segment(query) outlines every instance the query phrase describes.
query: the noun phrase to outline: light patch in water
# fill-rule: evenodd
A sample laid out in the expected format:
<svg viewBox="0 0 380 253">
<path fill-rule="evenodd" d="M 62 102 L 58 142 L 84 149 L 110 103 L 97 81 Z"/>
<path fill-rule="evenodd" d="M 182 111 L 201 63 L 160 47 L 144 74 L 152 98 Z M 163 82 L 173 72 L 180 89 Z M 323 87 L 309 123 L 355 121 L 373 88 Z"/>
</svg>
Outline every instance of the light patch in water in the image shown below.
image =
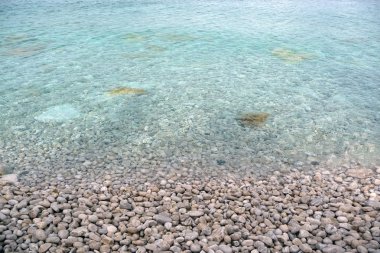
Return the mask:
<svg viewBox="0 0 380 253">
<path fill-rule="evenodd" d="M 54 106 L 41 113 L 39 116 L 35 117 L 36 120 L 43 122 L 62 122 L 73 119 L 77 118 L 80 116 L 80 112 L 70 104 L 64 104 L 60 105 Z"/>
</svg>

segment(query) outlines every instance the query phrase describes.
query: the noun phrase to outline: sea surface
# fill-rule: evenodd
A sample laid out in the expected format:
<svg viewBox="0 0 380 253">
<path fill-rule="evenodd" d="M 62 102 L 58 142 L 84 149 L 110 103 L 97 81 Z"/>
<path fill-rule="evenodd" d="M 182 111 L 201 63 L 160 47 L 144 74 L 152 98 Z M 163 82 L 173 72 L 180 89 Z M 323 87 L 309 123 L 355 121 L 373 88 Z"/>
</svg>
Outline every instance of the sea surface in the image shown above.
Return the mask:
<svg viewBox="0 0 380 253">
<path fill-rule="evenodd" d="M 80 168 L 84 166 L 107 170 L 115 168 L 142 169 L 186 168 L 237 171 L 243 169 L 263 173 L 287 166 L 310 168 L 325 166 L 332 168 L 350 163 L 359 163 L 367 166 L 380 164 L 380 1 L 374 0 L 250 0 L 232 1 L 122 0 L 48 0 L 0 0 L 0 163 L 10 170 L 15 170 Z M 239 120 L 247 114 L 254 115 L 259 122 L 248 123 Z"/>
</svg>

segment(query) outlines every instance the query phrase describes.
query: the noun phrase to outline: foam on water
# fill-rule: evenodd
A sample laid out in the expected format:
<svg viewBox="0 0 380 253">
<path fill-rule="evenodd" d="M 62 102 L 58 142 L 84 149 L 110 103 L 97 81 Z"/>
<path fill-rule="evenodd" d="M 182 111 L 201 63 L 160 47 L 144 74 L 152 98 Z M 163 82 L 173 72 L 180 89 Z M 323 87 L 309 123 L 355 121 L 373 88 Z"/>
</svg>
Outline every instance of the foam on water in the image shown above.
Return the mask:
<svg viewBox="0 0 380 253">
<path fill-rule="evenodd" d="M 379 164 L 380 126 L 380 18 L 380 2 L 374 0 L 306 1 L 101 1 L 94 0 L 73 1 L 14 0 L 0 2 L 0 162 L 19 168 L 37 165 L 61 168 L 79 166 L 86 160 L 98 161 L 98 167 L 110 168 L 114 165 L 136 168 L 174 167 L 215 168 L 226 166 L 235 169 L 243 167 L 259 170 L 275 169 L 285 164 L 295 165 L 325 163 L 340 165 L 352 160 L 368 164 Z M 237 120 L 241 114 L 261 112 L 269 115 L 265 123 L 255 127 L 244 126 Z M 109 91 L 119 87 L 132 87 L 146 90 L 144 95 L 125 94 L 118 96 L 106 96 Z M 57 106 L 70 104 L 57 113 Z M 45 121 L 48 114 L 49 124 L 40 121 Z"/>
</svg>

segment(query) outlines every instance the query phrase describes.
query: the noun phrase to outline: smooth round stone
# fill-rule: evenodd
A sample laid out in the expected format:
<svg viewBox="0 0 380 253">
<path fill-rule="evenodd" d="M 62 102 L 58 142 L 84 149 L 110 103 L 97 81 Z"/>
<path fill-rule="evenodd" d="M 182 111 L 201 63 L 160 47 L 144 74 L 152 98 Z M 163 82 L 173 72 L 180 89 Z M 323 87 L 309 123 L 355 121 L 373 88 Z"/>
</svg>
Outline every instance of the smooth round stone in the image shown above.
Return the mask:
<svg viewBox="0 0 380 253">
<path fill-rule="evenodd" d="M 172 227 L 172 223 L 168 222 L 167 221 L 164 225 L 164 227 L 168 230 L 170 230 Z"/>
<path fill-rule="evenodd" d="M 254 245 L 254 241 L 252 240 L 245 240 L 242 242 L 242 246 L 244 246 L 249 247 Z"/>
<path fill-rule="evenodd" d="M 233 251 L 231 247 L 227 245 L 219 245 L 219 249 L 224 253 L 232 253 Z"/>
<path fill-rule="evenodd" d="M 98 217 L 95 215 L 89 215 L 88 217 L 88 221 L 92 223 L 96 223 L 98 221 Z"/>
<path fill-rule="evenodd" d="M 340 217 L 337 217 L 338 222 L 343 223 L 347 223 L 348 221 L 348 219 L 347 218 L 343 216 L 338 216 Z"/>
<path fill-rule="evenodd" d="M 106 227 L 108 236 L 110 236 L 114 234 L 117 230 L 117 229 L 114 225 L 110 224 L 105 225 Z"/>
<path fill-rule="evenodd" d="M 59 233 L 58 234 L 59 238 L 63 239 L 67 239 L 69 235 L 69 231 L 65 230 L 61 230 L 57 232 Z"/>
<path fill-rule="evenodd" d="M 302 244 L 298 247 L 305 253 L 309 253 L 313 252 L 312 248 L 307 244 Z"/>
<path fill-rule="evenodd" d="M 89 228 L 87 229 L 91 232 L 97 232 L 98 230 L 98 226 L 94 224 L 90 223 L 87 228 Z"/>
<path fill-rule="evenodd" d="M 199 217 L 203 216 L 204 212 L 202 211 L 189 211 L 187 214 L 191 217 Z"/>
<path fill-rule="evenodd" d="M 198 233 L 197 232 L 193 232 L 189 231 L 191 232 L 187 232 L 184 237 L 185 237 L 185 240 L 191 241 L 196 239 L 198 237 Z"/>
<path fill-rule="evenodd" d="M 45 231 L 41 229 L 37 229 L 34 233 L 34 237 L 38 240 L 41 241 L 45 241 L 47 237 L 46 233 Z"/>
<path fill-rule="evenodd" d="M 195 244 L 195 243 L 191 245 L 190 248 L 191 252 L 200 252 L 201 250 L 201 246 L 199 244 Z"/>
</svg>

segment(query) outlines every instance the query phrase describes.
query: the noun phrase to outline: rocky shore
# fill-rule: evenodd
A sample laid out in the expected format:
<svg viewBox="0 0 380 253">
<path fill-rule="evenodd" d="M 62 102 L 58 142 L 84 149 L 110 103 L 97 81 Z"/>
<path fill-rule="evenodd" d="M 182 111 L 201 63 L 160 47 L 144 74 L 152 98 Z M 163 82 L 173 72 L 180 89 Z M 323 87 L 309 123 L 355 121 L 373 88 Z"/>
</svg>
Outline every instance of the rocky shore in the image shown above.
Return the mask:
<svg viewBox="0 0 380 253">
<path fill-rule="evenodd" d="M 347 167 L 331 171 L 324 169 L 309 171 L 288 170 L 261 177 L 249 176 L 241 177 L 221 171 L 218 176 L 193 177 L 186 169 L 175 172 L 148 173 L 149 171 L 120 171 L 91 173 L 87 171 L 43 171 L 19 175 L 19 182 L 11 183 L 0 181 L 0 252 L 102 252 L 212 252 L 219 253 L 242 252 L 315 252 L 332 253 L 355 252 L 380 252 L 380 167 L 367 168 Z"/>
</svg>

